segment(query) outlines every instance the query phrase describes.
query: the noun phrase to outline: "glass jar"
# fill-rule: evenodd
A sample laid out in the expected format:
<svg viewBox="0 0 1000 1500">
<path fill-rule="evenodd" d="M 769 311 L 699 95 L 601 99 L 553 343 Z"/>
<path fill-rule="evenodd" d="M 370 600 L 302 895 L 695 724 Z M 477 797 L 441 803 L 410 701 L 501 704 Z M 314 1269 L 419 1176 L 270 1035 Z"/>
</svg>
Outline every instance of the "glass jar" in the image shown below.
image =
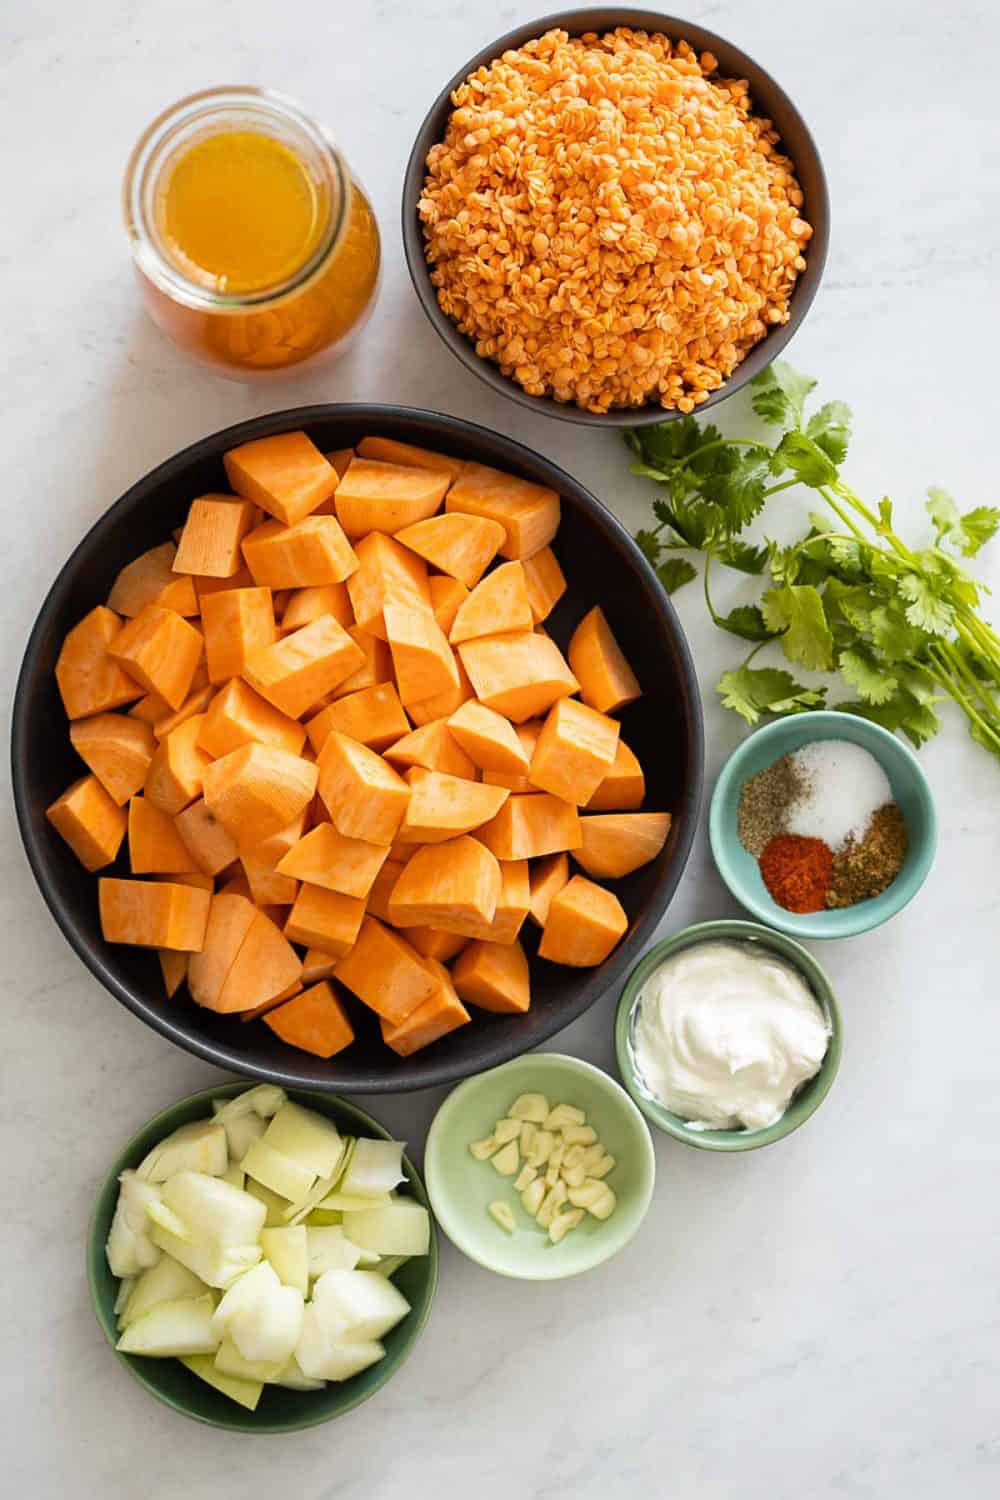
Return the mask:
<svg viewBox="0 0 1000 1500">
<path fill-rule="evenodd" d="M 232 379 L 249 380 L 293 369 L 320 354 L 340 354 L 366 318 L 377 293 L 380 263 L 379 230 L 369 202 L 325 130 L 291 102 L 268 90 L 233 86 L 190 95 L 159 116 L 142 135 L 129 160 L 123 187 L 123 208 L 135 268 L 146 307 L 157 325 L 178 345 Z"/>
</svg>

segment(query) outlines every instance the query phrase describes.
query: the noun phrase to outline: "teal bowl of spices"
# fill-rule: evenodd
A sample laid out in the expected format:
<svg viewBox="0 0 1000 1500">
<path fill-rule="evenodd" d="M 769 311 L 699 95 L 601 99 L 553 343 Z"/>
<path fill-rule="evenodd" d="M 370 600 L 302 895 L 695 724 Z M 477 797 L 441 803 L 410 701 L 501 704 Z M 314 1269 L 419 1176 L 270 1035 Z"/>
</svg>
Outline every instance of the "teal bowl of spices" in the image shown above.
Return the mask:
<svg viewBox="0 0 1000 1500">
<path fill-rule="evenodd" d="M 920 889 L 933 863 L 937 841 L 937 818 L 929 783 L 913 752 L 898 738 L 875 723 L 851 714 L 820 710 L 778 720 L 753 733 L 727 760 L 716 782 L 709 811 L 709 839 L 717 869 L 734 897 L 761 922 L 797 938 L 823 940 L 853 936 L 880 926 L 905 907 Z M 820 909 L 791 910 L 774 898 L 773 888 L 793 905 L 816 903 Z M 835 838 L 854 822 L 847 840 Z"/>
<path fill-rule="evenodd" d="M 762 1148 L 789 1136 L 813 1115 L 829 1092 L 839 1068 L 842 1052 L 842 1030 L 840 1014 L 830 980 L 819 962 L 795 940 L 756 923 L 736 920 L 719 920 L 694 924 L 653 945 L 631 973 L 618 1003 L 615 1025 L 616 1062 L 626 1090 L 646 1117 L 657 1129 L 692 1147 L 717 1152 L 736 1152 Z M 780 1118 L 760 1129 L 713 1128 L 695 1123 L 668 1109 L 647 1087 L 636 1058 L 634 1038 L 643 987 L 665 961 L 684 951 L 705 944 L 744 944 L 768 954 L 798 972 L 822 1010 L 829 1032 L 829 1042 L 818 1071 L 795 1092 Z"/>
</svg>

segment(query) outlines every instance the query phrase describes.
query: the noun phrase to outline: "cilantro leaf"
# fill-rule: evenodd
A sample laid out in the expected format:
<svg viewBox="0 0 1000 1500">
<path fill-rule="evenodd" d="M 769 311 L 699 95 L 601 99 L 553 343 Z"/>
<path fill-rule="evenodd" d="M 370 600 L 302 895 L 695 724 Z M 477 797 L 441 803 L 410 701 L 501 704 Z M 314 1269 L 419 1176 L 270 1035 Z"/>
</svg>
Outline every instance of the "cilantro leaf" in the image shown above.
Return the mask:
<svg viewBox="0 0 1000 1500">
<path fill-rule="evenodd" d="M 898 584 L 900 594 L 908 601 L 905 610 L 905 617 L 913 625 L 933 635 L 946 634 L 954 621 L 954 609 L 950 602 L 942 597 L 939 587 L 932 579 L 921 573 L 907 572 L 900 577 Z"/>
<path fill-rule="evenodd" d="M 631 429 L 637 442 L 629 444 L 645 462 L 659 469 L 667 468 L 683 459 L 689 458 L 697 449 L 719 438 L 718 430 L 710 427 L 702 429 L 693 416 L 685 416 L 675 421 L 659 423 L 640 429 Z"/>
<path fill-rule="evenodd" d="M 779 589 L 772 589 L 765 593 L 761 602 L 764 620 L 770 630 L 775 633 L 782 632 L 782 644 L 787 658 L 811 670 L 830 670 L 833 665 L 833 639 L 825 614 L 822 598 L 815 586 L 785 584 Z"/>
<path fill-rule="evenodd" d="M 706 499 L 717 504 L 724 512 L 728 530 L 735 532 L 742 530 L 762 509 L 771 472 L 771 449 L 755 446 L 741 449 L 727 448 L 717 450 L 712 468 L 702 476 L 701 490 Z"/>
<path fill-rule="evenodd" d="M 724 707 L 732 709 L 753 726 L 763 713 L 786 714 L 806 711 L 822 704 L 825 697 L 825 689 L 811 690 L 796 682 L 787 671 L 773 668 L 752 668 L 745 664 L 739 668 L 723 674 L 716 686 Z"/>
<path fill-rule="evenodd" d="M 659 559 L 661 551 L 661 543 L 656 533 L 646 529 L 641 529 L 634 534 L 634 539 L 642 552 L 649 562 L 655 566 Z"/>
<path fill-rule="evenodd" d="M 899 684 L 897 678 L 880 666 L 870 654 L 862 648 L 841 650 L 838 660 L 842 676 L 849 685 L 855 687 L 864 701 L 870 704 L 883 704 L 889 701 L 897 691 Z"/>
<path fill-rule="evenodd" d="M 737 539 L 731 539 L 715 549 L 715 557 L 729 568 L 751 575 L 760 575 L 767 563 L 769 554 L 767 545 L 759 546 Z"/>
<path fill-rule="evenodd" d="M 876 608 L 877 598 L 868 588 L 857 584 L 848 584 L 836 577 L 831 577 L 827 582 L 823 597 L 826 614 L 831 626 L 844 622 L 855 631 L 862 632 L 869 630 L 872 612 Z"/>
<path fill-rule="evenodd" d="M 774 634 L 767 626 L 760 608 L 753 605 L 740 605 L 731 610 L 727 615 L 713 614 L 713 620 L 716 625 L 746 640 L 759 642 L 771 639 Z"/>
<path fill-rule="evenodd" d="M 755 389 L 752 399 L 753 410 L 765 421 L 788 430 L 802 428 L 805 400 L 816 385 L 815 380 L 799 373 L 785 361 L 775 361 L 751 382 Z"/>
<path fill-rule="evenodd" d="M 904 662 L 913 658 L 917 652 L 927 642 L 927 634 L 909 623 L 902 611 L 894 605 L 880 605 L 871 610 L 869 623 L 873 642 L 890 662 Z"/>
<path fill-rule="evenodd" d="M 697 576 L 697 571 L 690 561 L 684 558 L 673 557 L 666 560 L 656 568 L 656 574 L 661 584 L 668 595 L 673 593 Z"/>
<path fill-rule="evenodd" d="M 778 475 L 788 469 L 803 483 L 812 488 L 818 488 L 834 483 L 839 475 L 836 466 L 824 449 L 810 437 L 798 430 L 785 433 L 771 460 L 771 472 Z"/>
<path fill-rule="evenodd" d="M 938 486 L 928 490 L 927 511 L 934 525 L 938 544 L 946 540 L 965 556 L 975 556 L 984 544 L 990 540 L 1000 527 L 1000 509 L 988 506 L 976 507 L 962 514 L 951 496 Z"/>
<path fill-rule="evenodd" d="M 884 704 L 860 702 L 841 702 L 834 705 L 837 711 L 850 713 L 870 720 L 893 732 L 903 731 L 917 749 L 937 733 L 940 727 L 940 719 L 930 704 L 920 703 L 906 689 L 902 689 Z"/>
<path fill-rule="evenodd" d="M 696 550 L 704 550 L 708 545 L 725 536 L 726 530 L 724 519 L 718 507 L 695 498 L 688 500 L 677 498 L 669 501 L 662 499 L 655 501 L 653 507 L 654 513 L 661 524 L 669 526 L 684 544 Z"/>
<path fill-rule="evenodd" d="M 845 402 L 833 401 L 823 405 L 811 416 L 806 427 L 806 433 L 827 455 L 835 465 L 842 465 L 847 454 L 851 433 L 851 409 Z"/>
</svg>

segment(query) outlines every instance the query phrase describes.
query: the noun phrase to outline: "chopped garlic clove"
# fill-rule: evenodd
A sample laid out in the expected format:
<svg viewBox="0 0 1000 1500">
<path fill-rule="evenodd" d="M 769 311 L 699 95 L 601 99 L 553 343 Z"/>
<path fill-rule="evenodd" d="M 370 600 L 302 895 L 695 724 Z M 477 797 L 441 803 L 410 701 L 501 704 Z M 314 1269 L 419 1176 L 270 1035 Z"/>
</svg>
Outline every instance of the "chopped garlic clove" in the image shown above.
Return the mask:
<svg viewBox="0 0 1000 1500">
<path fill-rule="evenodd" d="M 595 1179 L 602 1179 L 608 1176 L 610 1172 L 614 1169 L 617 1163 L 615 1158 L 609 1154 L 605 1153 L 597 1164 L 588 1168 L 588 1177 Z"/>
<path fill-rule="evenodd" d="M 583 1126 L 586 1121 L 586 1115 L 583 1110 L 566 1104 L 558 1104 L 549 1113 L 544 1121 L 544 1128 L 551 1131 L 563 1129 L 568 1125 Z"/>
<path fill-rule="evenodd" d="M 512 1141 L 501 1148 L 499 1152 L 491 1158 L 491 1164 L 500 1175 L 507 1177 L 513 1176 L 518 1170 L 520 1159 L 517 1143 Z"/>
<path fill-rule="evenodd" d="M 511 1118 L 502 1118 L 496 1122 L 492 1133 L 494 1138 L 499 1144 L 504 1145 L 519 1138 L 521 1129 L 521 1122 Z"/>
<path fill-rule="evenodd" d="M 571 1167 L 567 1167 L 564 1162 L 561 1173 L 562 1180 L 569 1187 L 578 1187 L 582 1185 L 586 1179 L 586 1171 L 582 1163 Z"/>
<path fill-rule="evenodd" d="M 516 1227 L 514 1216 L 509 1204 L 500 1200 L 490 1203 L 488 1210 L 489 1214 L 499 1226 L 509 1234 L 514 1234 Z"/>
<path fill-rule="evenodd" d="M 568 1192 L 569 1201 L 576 1207 L 589 1213 L 594 1217 L 603 1220 L 608 1219 L 616 1208 L 617 1200 L 613 1191 L 603 1182 L 588 1178 L 583 1185 L 577 1188 L 570 1188 Z"/>
<path fill-rule="evenodd" d="M 552 1187 L 559 1178 L 564 1152 L 564 1148 L 558 1140 L 549 1155 L 545 1177 L 547 1186 Z"/>
<path fill-rule="evenodd" d="M 556 1214 L 549 1226 L 548 1233 L 549 1239 L 552 1244 L 559 1244 L 565 1236 L 581 1222 L 583 1215 L 583 1209 L 573 1209 Z"/>
<path fill-rule="evenodd" d="M 522 1167 L 520 1172 L 514 1183 L 514 1187 L 518 1192 L 522 1192 L 526 1188 L 539 1177 L 536 1169 L 526 1162 Z"/>
<path fill-rule="evenodd" d="M 487 1160 L 497 1151 L 499 1144 L 493 1136 L 470 1143 L 468 1148 L 470 1153 L 476 1160 L 483 1161 Z"/>
<path fill-rule="evenodd" d="M 579 1144 L 585 1146 L 597 1143 L 597 1134 L 593 1127 L 583 1124 L 567 1124 L 560 1127 L 565 1145 Z"/>
<path fill-rule="evenodd" d="M 544 1095 L 537 1093 L 526 1093 L 519 1096 L 510 1107 L 508 1115 L 513 1118 L 540 1124 L 544 1123 L 549 1113 L 549 1104 Z"/>
<path fill-rule="evenodd" d="M 540 1227 L 547 1229 L 555 1216 L 567 1200 L 567 1191 L 563 1183 L 557 1182 L 547 1193 L 536 1216 L 536 1221 Z"/>
<path fill-rule="evenodd" d="M 536 1178 L 521 1193 L 521 1202 L 524 1209 L 531 1217 L 535 1217 L 541 1206 L 545 1193 L 544 1181 L 540 1178 Z"/>
<path fill-rule="evenodd" d="M 545 1165 L 556 1142 L 555 1136 L 547 1130 L 539 1129 L 536 1134 L 528 1155 L 528 1160 L 535 1168 L 540 1168 Z"/>
<path fill-rule="evenodd" d="M 520 1132 L 520 1149 L 523 1155 L 528 1156 L 538 1132 L 538 1128 L 536 1124 L 527 1121 L 522 1124 Z"/>
<path fill-rule="evenodd" d="M 572 1168 L 583 1164 L 585 1153 L 585 1148 L 578 1144 L 571 1144 L 564 1149 L 563 1164 L 564 1168 Z"/>
<path fill-rule="evenodd" d="M 595 1144 L 587 1147 L 571 1148 L 572 1149 L 580 1149 L 582 1153 L 582 1163 L 589 1174 L 592 1167 L 600 1162 L 605 1154 L 603 1144 L 598 1140 Z"/>
</svg>

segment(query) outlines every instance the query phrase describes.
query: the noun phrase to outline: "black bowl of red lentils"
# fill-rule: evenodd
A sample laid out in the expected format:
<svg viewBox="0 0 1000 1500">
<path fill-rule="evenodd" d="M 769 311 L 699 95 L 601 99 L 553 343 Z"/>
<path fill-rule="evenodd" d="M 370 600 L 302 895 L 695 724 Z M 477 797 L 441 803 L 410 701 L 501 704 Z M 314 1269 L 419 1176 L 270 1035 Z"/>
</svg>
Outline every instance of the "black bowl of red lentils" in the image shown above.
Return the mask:
<svg viewBox="0 0 1000 1500">
<path fill-rule="evenodd" d="M 603 8 L 561 12 L 521 26 L 483 49 L 454 74 L 431 108 L 415 139 L 403 184 L 402 223 L 407 265 L 420 302 L 438 333 L 461 362 L 490 386 L 530 409 L 587 425 L 645 425 L 708 409 L 737 391 L 777 357 L 808 312 L 823 273 L 829 234 L 829 199 L 821 159 L 803 117 L 778 83 L 747 54 L 701 26 L 649 11 Z"/>
</svg>

